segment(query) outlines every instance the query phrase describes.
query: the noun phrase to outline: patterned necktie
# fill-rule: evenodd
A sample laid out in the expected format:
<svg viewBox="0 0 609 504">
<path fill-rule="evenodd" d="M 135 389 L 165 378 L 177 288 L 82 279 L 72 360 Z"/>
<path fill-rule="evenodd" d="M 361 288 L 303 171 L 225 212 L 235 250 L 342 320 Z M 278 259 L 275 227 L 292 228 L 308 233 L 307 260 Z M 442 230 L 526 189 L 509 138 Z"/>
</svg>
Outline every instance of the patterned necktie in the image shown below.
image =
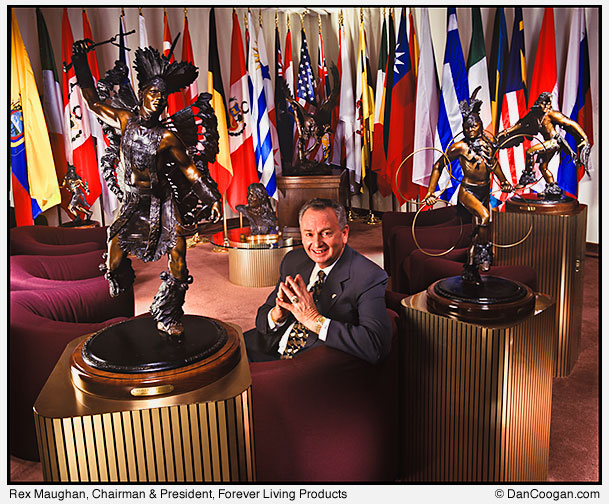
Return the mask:
<svg viewBox="0 0 609 504">
<path fill-rule="evenodd" d="M 304 325 L 297 321 L 296 320 L 289 334 L 286 347 L 280 359 L 291 359 L 299 351 L 304 348 L 309 334 L 309 330 Z M 313 299 L 316 305 L 317 305 L 321 289 L 326 276 L 324 272 L 319 270 L 317 279 L 308 291 L 312 293 Z"/>
</svg>

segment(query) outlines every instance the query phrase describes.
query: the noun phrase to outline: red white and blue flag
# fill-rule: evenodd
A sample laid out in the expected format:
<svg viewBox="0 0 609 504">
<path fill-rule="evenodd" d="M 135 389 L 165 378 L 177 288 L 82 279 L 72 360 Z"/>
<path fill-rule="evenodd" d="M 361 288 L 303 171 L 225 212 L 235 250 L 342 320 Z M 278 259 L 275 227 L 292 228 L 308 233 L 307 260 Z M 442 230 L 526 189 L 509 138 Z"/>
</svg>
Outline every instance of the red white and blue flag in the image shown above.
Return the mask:
<svg viewBox="0 0 609 504">
<path fill-rule="evenodd" d="M 515 8 L 515 14 L 505 86 L 501 109 L 500 130 L 505 130 L 516 124 L 527 113 L 525 90 L 525 75 L 523 75 L 524 45 L 524 33 L 522 15 L 522 8 Z M 499 150 L 499 160 L 501 168 L 509 181 L 515 186 L 525 168 L 525 153 L 531 142 L 525 139 L 523 143 L 514 147 Z M 501 192 L 499 181 L 494 177 L 491 187 L 491 205 L 496 206 L 508 198 L 510 194 Z"/>
<path fill-rule="evenodd" d="M 578 8 L 573 11 L 571 23 L 563 92 L 562 112 L 571 119 L 582 126 L 590 142 L 592 142 L 593 129 L 592 124 L 592 109 L 590 87 L 590 66 L 584 8 Z M 577 196 L 579 181 L 583 178 L 584 170 L 579 166 L 576 170 L 575 163 L 570 158 L 563 156 L 558 171 L 556 181 L 563 190 L 572 195 Z M 577 141 L 568 133 L 566 139 L 573 151 L 577 153 Z"/>
</svg>

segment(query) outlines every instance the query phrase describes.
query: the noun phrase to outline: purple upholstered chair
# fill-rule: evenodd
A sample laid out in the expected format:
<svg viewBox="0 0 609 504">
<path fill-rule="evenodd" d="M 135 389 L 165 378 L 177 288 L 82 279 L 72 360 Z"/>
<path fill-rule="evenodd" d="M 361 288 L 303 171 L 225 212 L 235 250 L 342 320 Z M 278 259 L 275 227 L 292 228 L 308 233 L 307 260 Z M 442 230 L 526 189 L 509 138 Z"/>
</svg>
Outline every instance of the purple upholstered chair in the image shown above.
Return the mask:
<svg viewBox="0 0 609 504">
<path fill-rule="evenodd" d="M 383 263 L 385 271 L 391 276 L 392 270 L 391 243 L 396 229 L 405 228 L 411 228 L 416 212 L 390 212 L 383 213 L 382 220 Z M 416 227 L 420 227 L 450 225 L 449 223 L 458 224 L 457 210 L 455 206 L 448 206 L 440 208 L 421 212 L 417 218 Z"/>
<path fill-rule="evenodd" d="M 73 286 L 79 283 L 86 287 L 90 284 L 92 279 L 98 278 L 98 281 L 107 282 L 99 268 L 99 264 L 103 263 L 102 255 L 105 251 L 101 249 L 85 253 L 61 256 L 17 255 L 10 257 L 10 291 L 56 288 L 70 284 Z"/>
<path fill-rule="evenodd" d="M 429 285 L 443 278 L 461 275 L 462 269 L 467 257 L 467 248 L 453 250 L 445 256 L 433 257 L 425 254 L 419 250 L 413 251 L 403 266 L 408 269 L 407 274 L 409 278 L 411 290 L 414 293 L 426 290 Z M 492 275 L 518 281 L 528 286 L 536 293 L 537 287 L 537 277 L 535 268 L 522 265 L 512 266 L 492 266 L 488 272 L 480 275 Z M 443 251 L 427 250 L 431 253 L 438 253 Z"/>
<path fill-rule="evenodd" d="M 409 268 L 405 268 L 405 264 L 412 253 L 418 249 L 413 236 L 411 227 L 395 228 L 390 244 L 391 264 L 391 289 L 396 292 L 411 294 L 418 292 L 411 287 L 409 276 Z M 416 227 L 415 232 L 417 242 L 423 250 L 433 249 L 441 252 L 452 247 L 462 248 L 468 246 L 471 241 L 472 224 L 463 224 L 455 223 L 457 225 Z"/>
<path fill-rule="evenodd" d="M 133 292 L 127 292 L 116 298 L 109 297 L 107 281 L 102 276 L 84 280 L 60 282 L 61 286 L 31 290 L 19 290 L 10 292 L 9 373 L 9 409 L 10 453 L 18 457 L 29 460 L 38 460 L 38 455 L 32 409 L 36 398 L 68 342 L 79 336 L 94 332 L 106 326 L 133 316 L 134 312 Z"/>
<path fill-rule="evenodd" d="M 347 354 L 324 346 L 316 347 L 289 361 L 251 362 L 254 437 L 258 481 L 395 481 L 399 473 L 399 442 L 397 374 L 398 370 L 397 315 L 388 309 L 392 320 L 393 338 L 391 353 L 385 360 L 374 366 Z"/>
<path fill-rule="evenodd" d="M 82 253 L 106 248 L 107 231 L 105 227 L 89 228 L 67 228 L 47 226 L 23 226 L 10 229 L 10 255 L 24 254 L 35 255 L 65 255 Z"/>
</svg>

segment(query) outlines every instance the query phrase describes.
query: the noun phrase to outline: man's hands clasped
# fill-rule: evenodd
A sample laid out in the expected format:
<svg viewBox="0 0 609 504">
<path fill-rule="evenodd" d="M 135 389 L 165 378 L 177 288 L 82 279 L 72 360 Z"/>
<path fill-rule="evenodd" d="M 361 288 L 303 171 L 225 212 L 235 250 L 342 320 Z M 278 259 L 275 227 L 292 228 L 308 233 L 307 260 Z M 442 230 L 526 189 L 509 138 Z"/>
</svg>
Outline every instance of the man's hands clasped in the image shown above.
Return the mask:
<svg viewBox="0 0 609 504">
<path fill-rule="evenodd" d="M 286 277 L 285 281 L 280 283 L 275 305 L 271 312 L 271 316 L 276 323 L 281 323 L 291 312 L 296 319 L 308 329 L 315 332 L 317 326 L 316 322 L 320 314 L 313 300 L 312 293 L 308 291 L 307 286 L 299 273 L 294 279 L 290 276 Z"/>
</svg>

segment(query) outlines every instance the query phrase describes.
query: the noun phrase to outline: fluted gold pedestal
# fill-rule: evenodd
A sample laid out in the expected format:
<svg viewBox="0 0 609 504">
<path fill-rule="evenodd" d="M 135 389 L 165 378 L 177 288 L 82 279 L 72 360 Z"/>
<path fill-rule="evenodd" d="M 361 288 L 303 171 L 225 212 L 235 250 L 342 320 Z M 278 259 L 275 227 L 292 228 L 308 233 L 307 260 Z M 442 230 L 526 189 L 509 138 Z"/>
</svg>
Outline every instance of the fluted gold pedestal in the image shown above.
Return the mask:
<svg viewBox="0 0 609 504">
<path fill-rule="evenodd" d="M 574 211 L 561 214 L 540 213 L 535 205 L 506 205 L 506 212 L 493 211 L 494 242 L 501 244 L 516 243 L 531 230 L 529 237 L 522 244 L 509 248 L 495 248 L 495 265 L 525 265 L 533 267 L 537 272 L 538 290 L 554 298 L 556 302 L 556 320 L 554 376 L 561 377 L 569 375 L 579 356 L 581 333 L 587 205 L 576 205 Z"/>
<path fill-rule="evenodd" d="M 542 481 L 547 480 L 552 389 L 554 302 L 546 295 L 536 295 L 535 312 L 521 320 L 502 326 L 482 326 L 431 313 L 427 309 L 427 293 L 421 292 L 402 301 L 403 314 L 400 326 L 403 437 L 402 442 L 403 478 L 412 481 Z"/>
<path fill-rule="evenodd" d="M 151 395 L 124 399 L 112 399 L 82 391 L 71 382 L 71 358 L 76 347 L 90 335 L 76 339 L 68 345 L 33 406 L 44 481 L 63 482 L 206 482 L 255 481 L 250 372 L 242 334 L 237 326 L 225 324 L 230 330 L 239 332 L 241 361 L 226 374 L 211 384 L 178 395 L 146 387 Z"/>
<path fill-rule="evenodd" d="M 229 260 L 229 281 L 237 285 L 248 287 L 265 287 L 274 286 L 277 282 L 280 276 L 280 265 L 283 258 L 294 247 L 285 247 L 281 248 L 228 248 Z"/>
<path fill-rule="evenodd" d="M 248 287 L 268 287 L 276 284 L 280 276 L 280 264 L 285 255 L 300 244 L 292 237 L 284 237 L 280 235 L 250 235 L 250 227 L 243 227 L 228 230 L 227 236 L 222 232 L 214 234 L 211 241 L 218 247 L 228 251 L 229 273 L 229 281 L 237 285 Z"/>
</svg>

